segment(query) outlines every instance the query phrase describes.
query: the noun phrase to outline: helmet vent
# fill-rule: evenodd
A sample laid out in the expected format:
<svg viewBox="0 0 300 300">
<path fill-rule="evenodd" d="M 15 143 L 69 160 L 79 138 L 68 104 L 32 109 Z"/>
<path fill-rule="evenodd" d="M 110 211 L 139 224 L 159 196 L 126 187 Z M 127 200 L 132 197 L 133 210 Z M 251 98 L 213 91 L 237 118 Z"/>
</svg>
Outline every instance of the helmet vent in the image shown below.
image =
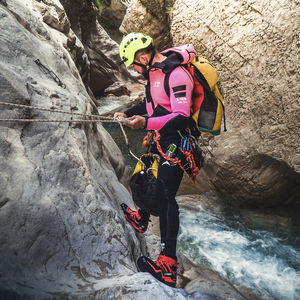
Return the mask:
<svg viewBox="0 0 300 300">
<path fill-rule="evenodd" d="M 147 38 L 143 37 L 141 39 L 143 43 L 146 43 L 147 42 Z"/>
</svg>

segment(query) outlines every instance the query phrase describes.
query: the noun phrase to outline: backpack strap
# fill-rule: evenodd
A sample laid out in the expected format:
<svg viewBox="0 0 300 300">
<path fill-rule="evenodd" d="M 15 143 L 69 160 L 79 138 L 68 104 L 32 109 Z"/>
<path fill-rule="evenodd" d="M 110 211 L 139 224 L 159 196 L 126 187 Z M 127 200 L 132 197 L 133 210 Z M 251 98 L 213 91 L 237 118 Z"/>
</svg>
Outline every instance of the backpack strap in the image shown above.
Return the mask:
<svg viewBox="0 0 300 300">
<path fill-rule="evenodd" d="M 155 109 L 154 102 L 151 95 L 150 88 L 150 83 L 149 78 L 146 87 L 145 85 L 146 100 L 148 103 L 151 102 L 151 105 L 154 112 Z"/>
<path fill-rule="evenodd" d="M 169 79 L 171 72 L 170 72 L 166 74 L 164 80 L 164 88 L 166 93 L 169 98 L 170 96 L 170 92 Z"/>
<path fill-rule="evenodd" d="M 204 89 L 206 93 L 207 92 L 212 93 L 212 92 L 208 83 L 206 79 L 200 71 L 192 64 L 190 64 L 193 68 L 195 78 L 198 80 Z"/>
</svg>

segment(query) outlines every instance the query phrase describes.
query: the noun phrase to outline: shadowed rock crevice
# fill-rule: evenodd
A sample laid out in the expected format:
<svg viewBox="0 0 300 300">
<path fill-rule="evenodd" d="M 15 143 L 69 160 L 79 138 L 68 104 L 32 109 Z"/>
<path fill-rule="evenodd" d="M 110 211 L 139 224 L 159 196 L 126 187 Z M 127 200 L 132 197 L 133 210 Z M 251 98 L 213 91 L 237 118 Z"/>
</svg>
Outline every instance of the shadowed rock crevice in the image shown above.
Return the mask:
<svg viewBox="0 0 300 300">
<path fill-rule="evenodd" d="M 92 1 L 87 0 L 79 1 L 62 0 L 61 2 L 69 18 L 72 29 L 80 40 L 84 47 L 84 50 L 89 60 L 82 67 L 81 60 L 76 59 L 78 69 L 83 70 L 86 74 L 83 78 L 85 83 L 91 90 L 95 96 L 104 95 L 104 89 L 116 82 L 121 82 L 129 87 L 127 87 L 130 91 L 130 87 L 137 77 L 126 69 L 125 66 L 119 64 L 118 44 L 114 41 L 109 36 L 99 23 L 98 18 L 98 11 Z"/>
<path fill-rule="evenodd" d="M 297 188 L 300 182 L 300 175 L 284 162 L 277 161 L 273 158 L 263 154 L 246 157 L 240 156 L 231 157 L 228 162 L 218 166 L 215 174 L 211 178 L 216 189 L 229 200 L 238 203 L 263 207 L 291 204 L 291 200 L 298 194 Z"/>
</svg>

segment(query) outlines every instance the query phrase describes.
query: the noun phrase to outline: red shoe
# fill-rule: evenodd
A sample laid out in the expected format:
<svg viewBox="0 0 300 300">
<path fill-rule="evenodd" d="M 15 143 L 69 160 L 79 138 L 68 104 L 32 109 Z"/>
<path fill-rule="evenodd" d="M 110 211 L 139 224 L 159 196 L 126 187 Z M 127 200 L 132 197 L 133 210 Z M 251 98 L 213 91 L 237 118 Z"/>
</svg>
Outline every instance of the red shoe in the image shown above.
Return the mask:
<svg viewBox="0 0 300 300">
<path fill-rule="evenodd" d="M 175 287 L 176 285 L 177 270 L 178 266 L 177 261 L 170 257 L 163 255 L 159 255 L 158 259 L 156 261 L 152 261 L 152 260 L 144 256 L 140 257 L 137 262 L 137 264 L 139 271 L 143 272 L 147 272 L 149 273 L 157 279 L 162 282 L 172 287 Z"/>
<path fill-rule="evenodd" d="M 147 229 L 149 220 L 142 220 L 142 218 L 139 213 L 139 210 L 135 211 L 131 210 L 124 202 L 123 204 L 122 202 L 121 207 L 124 213 L 126 219 L 133 227 L 136 231 L 140 233 L 144 233 Z"/>
</svg>

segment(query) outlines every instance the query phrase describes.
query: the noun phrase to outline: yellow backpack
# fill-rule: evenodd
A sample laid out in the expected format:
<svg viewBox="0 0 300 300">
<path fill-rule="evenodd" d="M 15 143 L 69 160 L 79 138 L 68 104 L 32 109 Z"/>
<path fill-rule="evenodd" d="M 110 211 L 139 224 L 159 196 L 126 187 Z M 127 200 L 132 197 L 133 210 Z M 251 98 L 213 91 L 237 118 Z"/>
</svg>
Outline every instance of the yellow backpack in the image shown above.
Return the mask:
<svg viewBox="0 0 300 300">
<path fill-rule="evenodd" d="M 218 88 L 217 83 L 218 77 L 217 70 L 205 58 L 197 56 L 191 63 L 187 65 L 187 68 L 191 74 L 194 80 L 192 115 L 192 119 L 194 120 L 196 127 L 201 133 L 211 135 L 219 135 L 221 130 L 222 117 L 224 116 L 224 131 L 226 131 L 225 109 L 224 104 L 224 100 Z M 201 97 L 200 89 L 199 84 L 201 84 L 205 95 Z"/>
<path fill-rule="evenodd" d="M 224 131 L 227 131 L 226 127 L 225 112 L 224 100 L 218 88 L 217 83 L 218 77 L 217 70 L 210 64 L 208 60 L 202 57 L 196 56 L 192 62 L 183 65 L 189 72 L 193 78 L 194 82 L 193 96 L 192 99 L 193 102 L 191 116 L 193 120 L 194 134 L 196 135 L 201 133 L 207 135 L 219 135 L 221 131 L 222 116 L 224 118 Z M 164 86 L 166 92 L 169 97 L 170 94 L 169 83 L 169 77 L 173 68 L 169 68 L 165 77 Z M 179 65 L 174 65 L 175 67 Z"/>
</svg>

